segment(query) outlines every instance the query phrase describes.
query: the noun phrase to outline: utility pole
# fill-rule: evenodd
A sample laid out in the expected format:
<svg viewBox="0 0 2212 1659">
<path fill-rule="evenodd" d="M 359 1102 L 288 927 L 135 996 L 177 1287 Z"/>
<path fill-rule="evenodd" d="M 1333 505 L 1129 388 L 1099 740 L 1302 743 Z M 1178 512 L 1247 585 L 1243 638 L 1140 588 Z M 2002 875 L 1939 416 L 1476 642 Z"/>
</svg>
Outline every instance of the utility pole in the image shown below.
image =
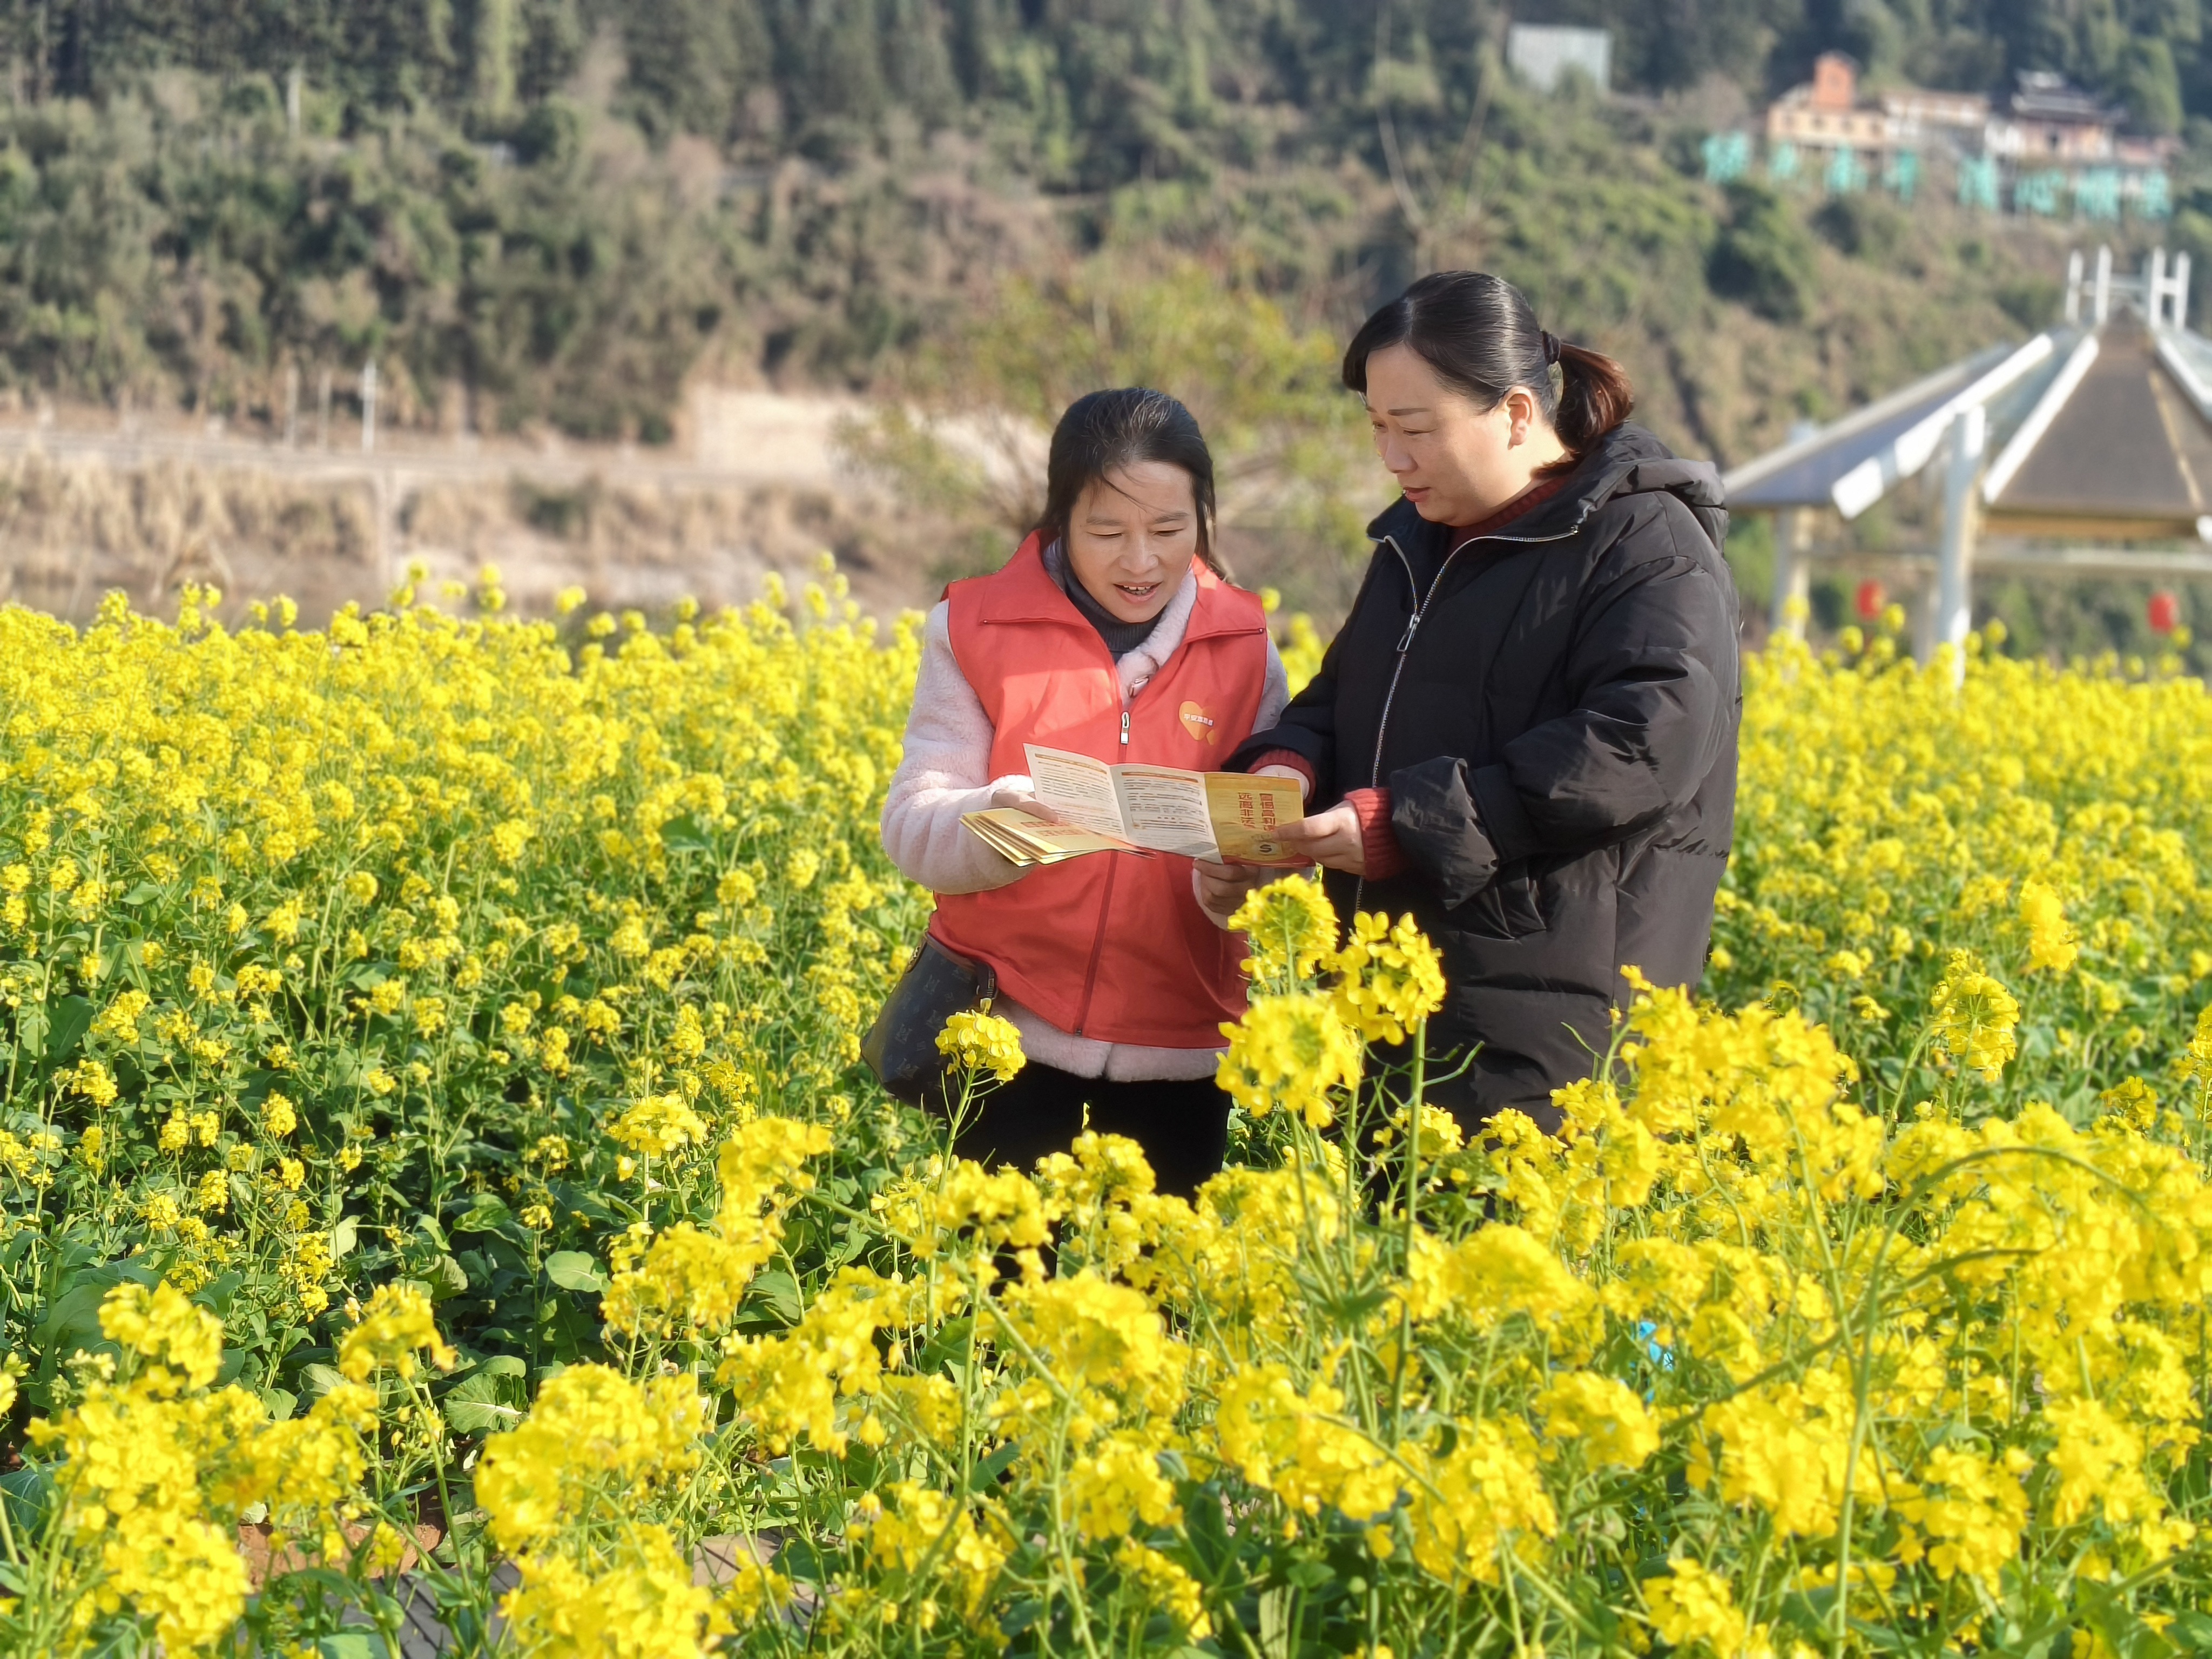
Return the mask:
<svg viewBox="0 0 2212 1659">
<path fill-rule="evenodd" d="M 1776 541 L 1774 580 L 1770 624 L 1772 634 L 1803 640 L 1809 606 L 1810 557 L 1814 509 L 1798 506 L 1780 515 Z"/>
<path fill-rule="evenodd" d="M 1954 650 L 1950 670 L 1955 685 L 1964 681 L 1966 639 L 1971 629 L 1971 568 L 1976 538 L 1976 495 L 1986 441 L 1986 411 L 1981 404 L 1969 404 L 1954 416 L 1950 434 L 1950 453 L 1945 488 L 1945 514 L 1939 563 L 1934 638 L 1937 647 L 1948 642 Z"/>
<path fill-rule="evenodd" d="M 1809 605 L 1810 558 L 1814 530 L 1814 508 L 1801 506 L 1780 515 L 1775 527 L 1773 586 L 1770 624 L 1772 634 L 1804 639 Z M 1806 441 L 1817 434 L 1819 428 L 1814 422 L 1800 420 L 1791 424 L 1788 437 L 1792 444 Z"/>
<path fill-rule="evenodd" d="M 298 445 L 298 422 L 300 386 L 299 367 L 296 358 L 288 358 L 286 368 L 283 442 L 287 450 L 296 449 Z"/>
<path fill-rule="evenodd" d="M 333 393 L 333 378 L 331 369 L 326 365 L 320 370 L 318 440 L 318 448 L 327 451 L 330 447 L 330 426 Z"/>
<path fill-rule="evenodd" d="M 372 357 L 365 362 L 360 379 L 360 391 L 362 404 L 362 427 L 361 447 L 364 453 L 373 453 L 375 446 L 377 370 L 375 360 Z"/>
</svg>

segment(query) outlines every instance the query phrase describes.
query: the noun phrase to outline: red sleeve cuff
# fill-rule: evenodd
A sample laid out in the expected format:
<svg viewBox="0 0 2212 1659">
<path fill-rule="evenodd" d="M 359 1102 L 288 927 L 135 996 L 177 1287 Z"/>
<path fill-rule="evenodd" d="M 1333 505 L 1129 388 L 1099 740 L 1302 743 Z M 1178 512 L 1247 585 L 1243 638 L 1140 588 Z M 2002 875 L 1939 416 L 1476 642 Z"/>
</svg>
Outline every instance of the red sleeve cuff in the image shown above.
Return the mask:
<svg viewBox="0 0 2212 1659">
<path fill-rule="evenodd" d="M 1365 877 L 1370 879 L 1385 879 L 1402 872 L 1407 863 L 1391 826 L 1391 792 L 1386 788 L 1360 788 L 1346 793 L 1343 800 L 1354 809 L 1362 836 Z"/>
<path fill-rule="evenodd" d="M 1316 785 L 1316 779 L 1313 766 L 1303 757 L 1289 749 L 1276 749 L 1262 752 L 1249 762 L 1246 768 L 1247 774 L 1255 774 L 1267 766 L 1281 766 L 1293 770 L 1304 781 L 1306 801 L 1310 802 Z"/>
</svg>

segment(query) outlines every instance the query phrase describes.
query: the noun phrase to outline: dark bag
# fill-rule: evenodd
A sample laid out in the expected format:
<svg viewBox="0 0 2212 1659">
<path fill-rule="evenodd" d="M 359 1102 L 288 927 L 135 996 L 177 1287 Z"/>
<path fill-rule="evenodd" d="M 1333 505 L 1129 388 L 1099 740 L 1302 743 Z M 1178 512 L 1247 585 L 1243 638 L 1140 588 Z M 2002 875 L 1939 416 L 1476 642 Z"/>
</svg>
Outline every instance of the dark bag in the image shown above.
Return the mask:
<svg viewBox="0 0 2212 1659">
<path fill-rule="evenodd" d="M 942 1097 L 939 1086 L 950 1064 L 937 1046 L 937 1039 L 952 1014 L 966 1010 L 988 1009 L 998 993 L 995 971 L 989 964 L 960 957 L 927 935 L 861 1044 L 861 1056 L 891 1096 L 913 1105 Z"/>
</svg>

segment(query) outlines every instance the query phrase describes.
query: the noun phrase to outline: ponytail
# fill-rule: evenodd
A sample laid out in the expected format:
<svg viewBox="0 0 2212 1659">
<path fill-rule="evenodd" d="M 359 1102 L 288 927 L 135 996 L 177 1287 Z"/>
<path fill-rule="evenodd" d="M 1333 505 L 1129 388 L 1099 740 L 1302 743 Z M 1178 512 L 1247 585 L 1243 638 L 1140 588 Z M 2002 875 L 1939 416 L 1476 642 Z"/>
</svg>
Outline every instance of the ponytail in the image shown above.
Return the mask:
<svg viewBox="0 0 2212 1659">
<path fill-rule="evenodd" d="M 1365 395 L 1367 361 L 1374 352 L 1402 344 L 1413 350 L 1444 381 L 1486 410 L 1494 408 L 1516 386 L 1528 391 L 1570 454 L 1570 465 L 1628 417 L 1634 405 L 1633 388 L 1620 363 L 1604 355 L 1561 341 L 1541 329 L 1526 298 L 1510 284 L 1487 274 L 1461 270 L 1434 273 L 1420 279 L 1367 319 L 1348 347 L 1341 374 L 1346 387 Z"/>
<path fill-rule="evenodd" d="M 1634 393 L 1628 377 L 1620 363 L 1607 356 L 1561 340 L 1556 346 L 1561 382 L 1552 423 L 1563 446 L 1577 457 L 1588 452 L 1601 439 L 1627 419 L 1634 406 Z"/>
</svg>

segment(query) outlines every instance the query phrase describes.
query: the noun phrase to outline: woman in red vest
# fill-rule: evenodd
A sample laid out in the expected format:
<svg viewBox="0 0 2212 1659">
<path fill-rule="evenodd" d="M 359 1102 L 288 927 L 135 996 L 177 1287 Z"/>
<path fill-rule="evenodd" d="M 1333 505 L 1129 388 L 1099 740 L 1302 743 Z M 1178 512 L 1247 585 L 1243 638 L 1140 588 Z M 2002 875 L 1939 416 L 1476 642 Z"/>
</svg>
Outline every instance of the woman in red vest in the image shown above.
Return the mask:
<svg viewBox="0 0 2212 1659">
<path fill-rule="evenodd" d="M 1211 544 L 1215 490 L 1212 459 L 1195 421 L 1176 400 L 1149 390 L 1092 392 L 1067 409 L 1050 442 L 1044 519 L 999 573 L 952 584 L 928 617 L 915 698 L 881 823 L 884 848 L 902 872 L 938 895 L 930 933 L 945 948 L 996 969 L 1000 1012 L 1019 1028 L 1029 1062 L 1012 1081 L 989 1092 L 956 1142 L 958 1155 L 1026 1169 L 1088 1127 L 1133 1138 L 1146 1151 L 1162 1191 L 1188 1194 L 1222 1166 L 1229 1103 L 1213 1083 L 1224 1023 L 1244 1009 L 1243 942 L 1223 926 L 1248 888 L 1278 873 L 1161 854 L 1100 854 L 1024 871 L 962 827 L 962 813 L 1030 799 L 1024 744 L 1072 750 L 1106 761 L 1218 770 L 1251 732 L 1273 725 L 1288 701 L 1285 678 L 1256 597 L 1229 585 Z"/>
</svg>

